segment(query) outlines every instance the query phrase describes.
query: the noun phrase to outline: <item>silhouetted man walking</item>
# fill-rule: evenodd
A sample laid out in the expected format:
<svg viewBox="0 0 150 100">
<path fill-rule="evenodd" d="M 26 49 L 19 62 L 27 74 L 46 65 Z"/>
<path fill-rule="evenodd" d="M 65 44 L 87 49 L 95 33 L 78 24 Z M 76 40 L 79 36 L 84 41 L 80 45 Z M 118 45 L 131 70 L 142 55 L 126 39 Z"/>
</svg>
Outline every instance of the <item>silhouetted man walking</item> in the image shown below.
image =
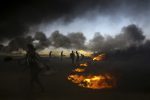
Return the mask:
<svg viewBox="0 0 150 100">
<path fill-rule="evenodd" d="M 61 52 L 61 56 L 60 54 L 61 58 L 61 62 L 62 61 L 64 56 L 65 56 L 62 50 Z"/>
<path fill-rule="evenodd" d="M 79 60 L 79 54 L 77 50 L 76 52 L 76 61 L 78 64 Z"/>
<path fill-rule="evenodd" d="M 35 52 L 35 49 L 33 45 L 32 44 L 28 44 L 27 47 L 28 51 L 27 49 L 26 59 L 29 69 L 30 67 L 31 77 L 31 82 L 30 80 L 31 84 L 31 90 L 34 86 L 34 84 L 35 82 L 38 86 L 39 84 L 39 86 L 42 92 L 43 90 L 44 92 L 44 89 L 41 83 L 39 78 L 39 74 L 41 71 L 41 69 L 39 65 L 40 59 L 39 61 L 40 56 Z"/>
<path fill-rule="evenodd" d="M 49 57 L 51 60 L 52 55 L 52 51 L 50 51 L 49 53 Z"/>
<path fill-rule="evenodd" d="M 73 51 L 70 53 L 70 57 L 72 61 L 72 65 L 73 63 L 74 65 L 75 55 Z"/>
</svg>

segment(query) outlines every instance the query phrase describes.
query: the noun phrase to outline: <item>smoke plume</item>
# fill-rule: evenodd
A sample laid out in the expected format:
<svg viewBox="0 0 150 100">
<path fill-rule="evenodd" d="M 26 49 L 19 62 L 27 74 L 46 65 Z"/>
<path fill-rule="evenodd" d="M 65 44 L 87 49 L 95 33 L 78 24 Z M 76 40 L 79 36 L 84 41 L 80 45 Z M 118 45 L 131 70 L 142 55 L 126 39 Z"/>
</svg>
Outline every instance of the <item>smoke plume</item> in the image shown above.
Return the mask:
<svg viewBox="0 0 150 100">
<path fill-rule="evenodd" d="M 66 36 L 70 39 L 71 43 L 71 47 L 73 48 L 80 49 L 84 49 L 85 47 L 85 43 L 86 37 L 82 34 L 84 33 L 78 32 L 74 33 L 70 33 Z"/>
<path fill-rule="evenodd" d="M 108 51 L 116 49 L 123 49 L 133 46 L 137 46 L 142 44 L 145 38 L 145 36 L 144 36 L 142 31 L 141 28 L 140 28 L 134 24 L 130 24 L 132 25 L 129 25 L 125 27 L 122 28 L 122 32 L 115 36 L 114 38 L 110 36 L 106 36 L 106 38 L 101 35 L 100 33 L 96 33 L 94 37 L 92 37 L 94 38 L 90 40 L 89 47 L 90 48 L 93 50 L 99 51 L 103 50 L 101 51 Z"/>
</svg>

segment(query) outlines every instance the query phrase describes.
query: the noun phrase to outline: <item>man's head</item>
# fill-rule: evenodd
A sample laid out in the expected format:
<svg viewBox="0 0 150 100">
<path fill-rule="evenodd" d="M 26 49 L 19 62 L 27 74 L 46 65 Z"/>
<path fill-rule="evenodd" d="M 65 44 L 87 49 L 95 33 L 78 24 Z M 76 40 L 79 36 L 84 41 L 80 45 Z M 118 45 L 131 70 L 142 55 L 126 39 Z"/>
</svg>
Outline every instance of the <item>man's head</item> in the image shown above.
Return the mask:
<svg viewBox="0 0 150 100">
<path fill-rule="evenodd" d="M 28 51 L 35 51 L 35 48 L 33 44 L 27 44 L 27 47 Z"/>
</svg>

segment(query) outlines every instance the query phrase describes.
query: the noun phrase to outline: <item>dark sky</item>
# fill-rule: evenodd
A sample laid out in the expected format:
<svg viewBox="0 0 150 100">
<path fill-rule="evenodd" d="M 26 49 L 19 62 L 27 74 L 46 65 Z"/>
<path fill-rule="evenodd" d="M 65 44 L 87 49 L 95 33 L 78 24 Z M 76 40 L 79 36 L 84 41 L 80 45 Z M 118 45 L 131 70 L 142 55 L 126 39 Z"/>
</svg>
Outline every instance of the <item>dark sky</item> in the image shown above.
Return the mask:
<svg viewBox="0 0 150 100">
<path fill-rule="evenodd" d="M 0 13 L 1 11 L 0 18 L 0 39 L 2 40 L 5 38 L 11 38 L 22 35 L 27 34 L 29 31 L 30 27 L 38 25 L 42 23 L 49 23 L 54 21 L 60 18 L 64 18 L 63 19 L 64 24 L 71 23 L 75 18 L 79 18 L 83 16 L 85 15 L 83 14 L 89 13 L 90 17 L 86 16 L 88 20 L 92 20 L 92 11 L 96 11 L 96 13 L 101 15 L 113 17 L 123 15 L 126 19 L 126 17 L 130 17 L 130 19 L 133 19 L 138 22 L 139 20 L 143 26 L 147 26 L 149 21 L 150 9 L 150 0 L 28 0 L 14 2 L 16 1 L 12 0 L 10 1 L 2 0 L 0 2 Z"/>
</svg>

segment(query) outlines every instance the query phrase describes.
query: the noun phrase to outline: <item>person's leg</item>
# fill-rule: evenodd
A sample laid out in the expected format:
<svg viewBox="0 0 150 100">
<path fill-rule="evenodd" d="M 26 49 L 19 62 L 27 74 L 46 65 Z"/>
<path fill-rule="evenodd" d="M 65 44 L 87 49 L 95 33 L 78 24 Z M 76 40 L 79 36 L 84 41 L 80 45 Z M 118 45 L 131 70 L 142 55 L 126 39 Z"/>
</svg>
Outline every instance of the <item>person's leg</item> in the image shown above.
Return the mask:
<svg viewBox="0 0 150 100">
<path fill-rule="evenodd" d="M 35 80 L 33 73 L 31 73 L 30 86 L 31 92 L 33 90 L 34 86 L 34 78 Z"/>
<path fill-rule="evenodd" d="M 37 84 L 37 86 L 38 84 L 42 92 L 44 92 L 44 88 L 41 82 L 39 77 L 39 73 L 37 73 L 35 77 L 35 81 Z"/>
</svg>

